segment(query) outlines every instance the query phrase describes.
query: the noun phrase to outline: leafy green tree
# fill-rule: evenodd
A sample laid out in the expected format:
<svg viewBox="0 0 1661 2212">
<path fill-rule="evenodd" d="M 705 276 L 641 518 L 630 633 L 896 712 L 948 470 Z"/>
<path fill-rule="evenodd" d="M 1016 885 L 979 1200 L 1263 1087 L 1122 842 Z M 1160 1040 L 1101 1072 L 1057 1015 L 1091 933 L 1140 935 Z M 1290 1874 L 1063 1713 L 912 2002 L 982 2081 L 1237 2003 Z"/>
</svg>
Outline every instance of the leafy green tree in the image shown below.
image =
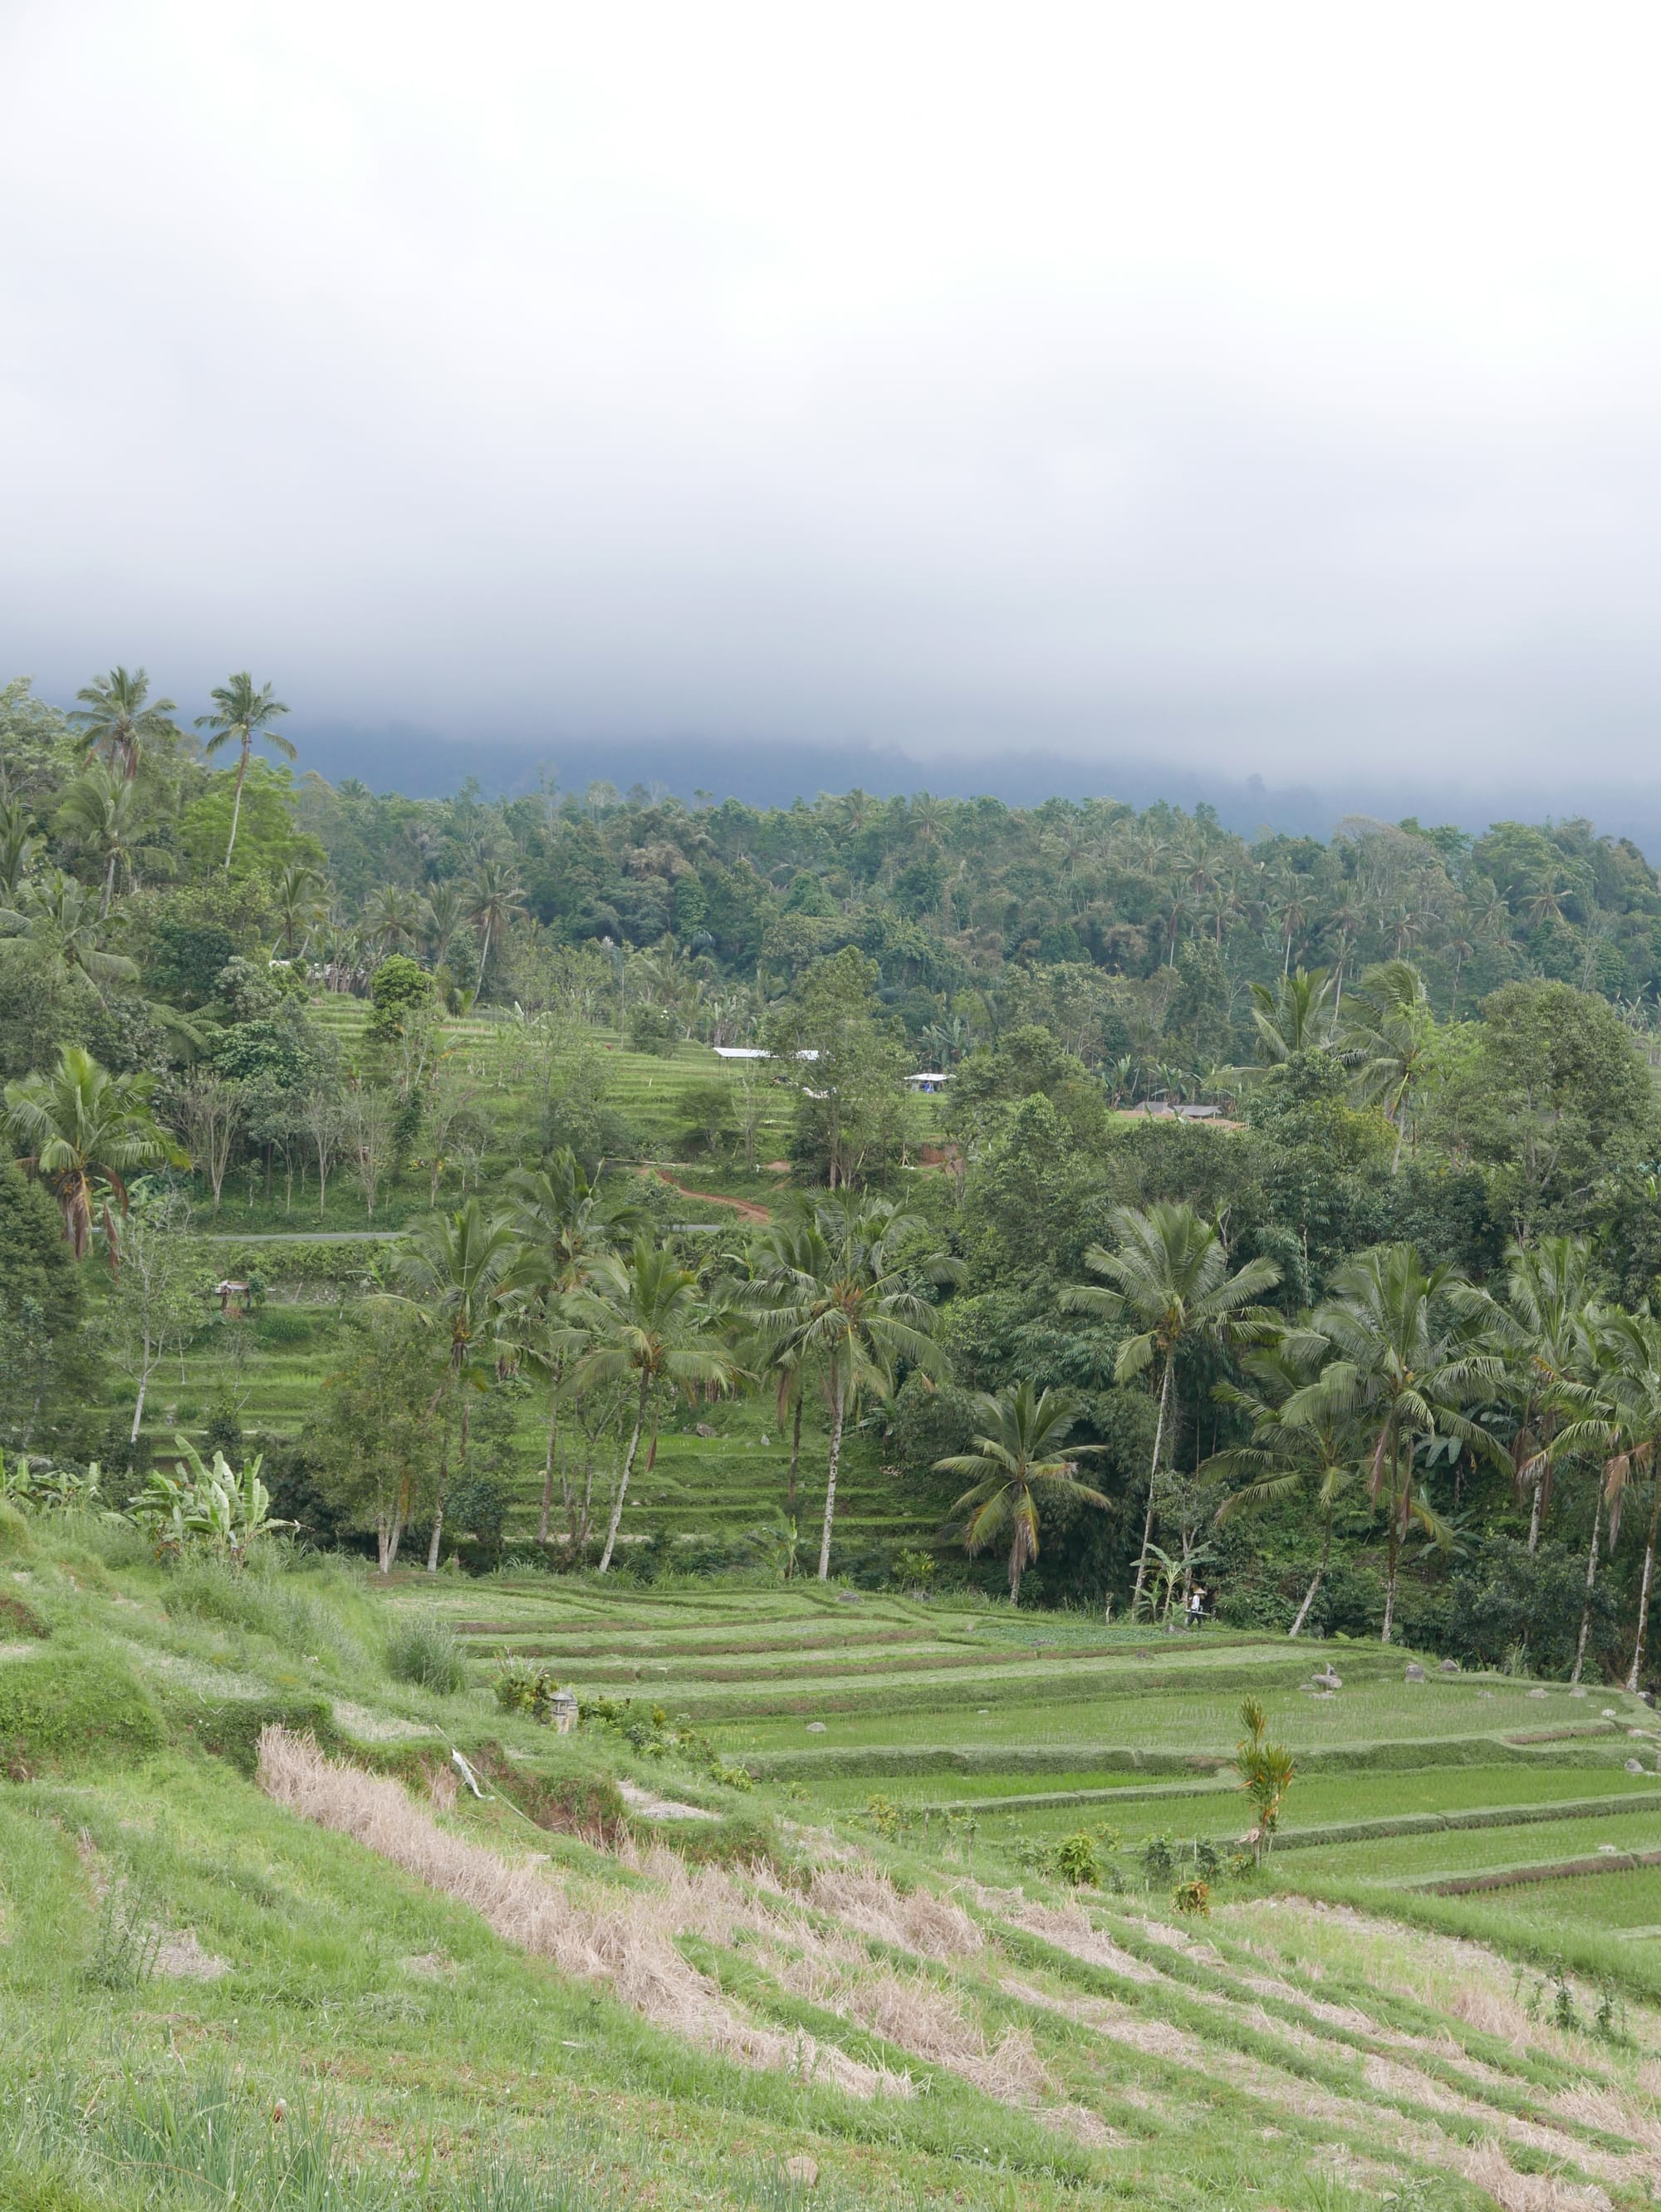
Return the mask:
<svg viewBox="0 0 1661 2212">
<path fill-rule="evenodd" d="M 120 1231 L 121 1266 L 110 1298 L 111 1341 L 119 1364 L 136 1386 L 129 1443 L 138 1444 L 150 1382 L 170 1347 L 183 1351 L 207 1317 L 211 1273 L 197 1255 L 200 1249 L 189 1237 L 188 1209 L 177 1200 L 164 1200 L 131 1212 Z"/>
<path fill-rule="evenodd" d="M 370 1298 L 347 1315 L 345 1357 L 338 1370 L 326 1378 L 317 1414 L 306 1434 L 315 1486 L 333 1513 L 348 1525 L 373 1529 L 379 1569 L 385 1575 L 396 1565 L 405 1527 L 430 1509 L 438 1491 L 446 1431 L 433 1417 L 434 1339 L 419 1311 L 401 1301 Z"/>
<path fill-rule="evenodd" d="M 203 748 L 209 758 L 229 744 L 237 749 L 235 793 L 223 866 L 228 874 L 236 842 L 244 785 L 255 744 L 269 744 L 289 763 L 298 756 L 294 744 L 275 727 L 277 719 L 290 711 L 285 703 L 275 698 L 270 683 L 256 689 L 249 672 L 233 674 L 224 685 L 212 690 L 213 711 L 197 719 L 196 727 L 210 732 Z"/>
<path fill-rule="evenodd" d="M 179 733 L 171 718 L 178 710 L 171 699 L 150 700 L 148 672 L 119 666 L 77 691 L 77 699 L 83 703 L 66 717 L 83 756 L 101 755 L 109 770 L 130 785 L 137 775 L 146 747 L 170 743 Z"/>
<path fill-rule="evenodd" d="M 512 1297 L 521 1249 L 512 1224 L 505 1212 L 488 1212 L 476 1197 L 453 1213 L 435 1215 L 415 1225 L 401 1241 L 391 1271 L 396 1291 L 441 1338 L 446 1346 L 445 1378 L 428 1410 L 435 1413 L 446 1387 L 458 1403 L 458 1472 L 468 1473 L 470 1390 L 485 1387 L 488 1369 L 482 1356 L 495 1352 Z M 439 1559 L 447 1472 L 441 1463 L 427 1562 L 428 1572 L 436 1572 Z"/>
<path fill-rule="evenodd" d="M 1091 1270 L 1107 1278 L 1107 1285 L 1074 1285 L 1062 1297 L 1064 1310 L 1130 1319 L 1137 1326 L 1118 1351 L 1114 1379 L 1122 1383 L 1153 1366 L 1158 1410 L 1149 1469 L 1148 1501 L 1132 1598 L 1133 1615 L 1141 1607 L 1157 1512 L 1161 1462 L 1175 1425 L 1173 1399 L 1179 1353 L 1202 1343 L 1228 1340 L 1270 1321 L 1256 1303 L 1281 1279 L 1275 1261 L 1259 1255 L 1230 1273 L 1228 1251 L 1217 1230 L 1187 1205 L 1161 1200 L 1143 1211 L 1120 1206 L 1111 1216 L 1118 1249 L 1091 1248 L 1084 1256 Z"/>
<path fill-rule="evenodd" d="M 185 1166 L 189 1162 L 158 1123 L 149 1103 L 155 1083 L 149 1074 L 112 1075 L 78 1047 L 67 1047 L 52 1074 L 37 1073 L 5 1085 L 7 1127 L 20 1164 L 47 1185 L 58 1203 L 67 1238 L 77 1261 L 85 1256 L 95 1224 L 102 1224 L 112 1270 L 118 1264 L 118 1240 L 114 1232 L 112 1204 L 124 1216 L 130 1201 L 125 1178 L 139 1169 L 164 1165 Z"/>
<path fill-rule="evenodd" d="M 972 1478 L 971 1486 L 952 1510 L 967 1514 L 964 1540 L 971 1556 L 1008 1537 L 1010 1602 L 1018 1606 L 1023 1568 L 1040 1555 L 1040 1503 L 1048 1499 L 1106 1508 L 1109 1500 L 1078 1479 L 1078 1457 L 1100 1447 L 1074 1447 L 1070 1455 L 1061 1449 L 1077 1414 L 1076 1402 L 1066 1392 L 1037 1391 L 1029 1381 L 977 1397 L 975 1412 L 980 1425 L 971 1450 L 937 1461 L 936 1471 Z"/>
<path fill-rule="evenodd" d="M 588 1285 L 573 1303 L 579 1322 L 590 1329 L 595 1340 L 577 1370 L 579 1386 L 627 1381 L 635 1391 L 632 1431 L 619 1473 L 599 1571 L 609 1569 L 643 1429 L 652 1418 L 647 1471 L 655 1464 L 658 1400 L 663 1390 L 727 1390 L 737 1379 L 737 1369 L 721 1345 L 721 1319 L 705 1300 L 695 1273 L 679 1267 L 672 1253 L 641 1235 L 622 1254 L 597 1254 L 591 1265 Z"/>
<path fill-rule="evenodd" d="M 797 1096 L 792 1154 L 802 1169 L 834 1190 L 862 1182 L 897 1164 L 905 1149 L 912 1117 L 912 1102 L 902 1081 L 912 1059 L 907 1048 L 876 1021 L 873 1010 L 877 968 L 852 945 L 832 957 L 814 962 L 795 994 L 769 1024 L 767 1043 Z"/>
</svg>

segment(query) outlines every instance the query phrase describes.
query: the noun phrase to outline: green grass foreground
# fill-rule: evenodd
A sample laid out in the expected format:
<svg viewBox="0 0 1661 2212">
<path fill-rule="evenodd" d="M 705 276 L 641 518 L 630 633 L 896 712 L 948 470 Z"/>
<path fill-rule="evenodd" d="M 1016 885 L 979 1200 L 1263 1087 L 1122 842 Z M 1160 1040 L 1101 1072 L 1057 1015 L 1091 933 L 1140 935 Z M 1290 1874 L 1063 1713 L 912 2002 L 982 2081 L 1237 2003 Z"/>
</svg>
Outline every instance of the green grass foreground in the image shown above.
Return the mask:
<svg viewBox="0 0 1661 2212">
<path fill-rule="evenodd" d="M 1661 1781 L 1647 1707 L 1474 1677 L 1403 1683 L 1403 1654 L 1353 1650 L 1331 1703 L 1306 1691 L 1311 1654 L 1264 1638 L 1149 1635 L 836 1589 L 629 1591 L 596 1578 L 374 1579 L 343 1562 L 275 1549 L 239 1574 L 210 1560 L 158 1567 L 130 1528 L 44 1513 L 0 1528 L 1 1649 L 0 2204 L 11 2212 L 96 2212 L 135 2206 L 506 2212 L 635 2206 L 1303 2207 L 1644 2204 L 1661 2130 L 1661 1869 L 1552 1880 L 1553 1861 L 1661 1841 Z M 1227 1869 L 1246 1812 L 1229 1769 L 1242 1680 L 1300 1758 L 1279 1848 L 1255 1875 Z M 591 1714 L 565 1737 L 498 1705 L 489 1681 L 506 1650 L 537 1651 Z M 1502 1892 L 1436 1895 L 1428 1878 L 1537 1862 L 1543 1878 Z M 1172 1910 L 1198 1841 L 1224 1856 L 1204 1919 Z M 274 1802 L 259 1745 L 279 1727 L 313 1796 Z M 1096 1880 L 1075 1888 L 1058 1872 L 1058 1844 L 1084 1836 Z M 375 1832 L 353 1824 L 354 1791 L 379 1808 Z M 482 1800 L 459 1784 L 454 1750 L 482 1778 Z"/>
</svg>

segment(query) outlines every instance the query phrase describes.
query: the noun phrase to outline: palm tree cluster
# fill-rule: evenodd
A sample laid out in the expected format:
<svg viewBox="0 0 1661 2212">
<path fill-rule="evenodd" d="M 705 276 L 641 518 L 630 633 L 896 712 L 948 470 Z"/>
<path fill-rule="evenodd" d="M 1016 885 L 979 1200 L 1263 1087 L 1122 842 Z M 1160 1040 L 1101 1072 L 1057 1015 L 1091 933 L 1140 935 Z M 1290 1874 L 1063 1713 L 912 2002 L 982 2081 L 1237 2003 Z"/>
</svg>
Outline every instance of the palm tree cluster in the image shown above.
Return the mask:
<svg viewBox="0 0 1661 2212">
<path fill-rule="evenodd" d="M 1415 1534 L 1446 1551 L 1458 1542 L 1458 1522 L 1432 1503 L 1427 1480 L 1435 1466 L 1504 1468 L 1531 1509 L 1526 1550 L 1537 1552 L 1561 1479 L 1571 1479 L 1591 1508 L 1582 1613 L 1572 1680 L 1584 1673 L 1597 1570 L 1634 1498 L 1643 1514 L 1644 1550 L 1627 1685 L 1636 1690 L 1646 1647 L 1661 1506 L 1661 1322 L 1646 1307 L 1628 1312 L 1599 1291 L 1586 1240 L 1560 1234 L 1509 1247 L 1502 1282 L 1479 1289 L 1452 1266 L 1428 1267 L 1403 1243 L 1363 1253 L 1336 1272 L 1320 1304 L 1291 1321 L 1274 1316 L 1257 1327 L 1240 1361 L 1244 1380 L 1219 1385 L 1217 1395 L 1251 1422 L 1251 1442 L 1215 1455 L 1212 1471 L 1242 1480 L 1217 1510 L 1221 1524 L 1292 1498 L 1307 1498 L 1322 1533 L 1318 1561 L 1289 1632 L 1303 1630 L 1329 1565 L 1335 1517 L 1361 1502 L 1383 1515 L 1386 1559 L 1383 1641 L 1391 1640 L 1403 1547 Z"/>
<path fill-rule="evenodd" d="M 580 1490 L 569 1478 L 565 1433 L 594 1411 L 615 1431 L 618 1449 L 597 1570 L 612 1567 L 633 1476 L 655 1464 L 658 1425 L 669 1407 L 763 1383 L 797 1409 L 809 1388 L 823 1400 L 828 1435 L 820 1577 L 828 1577 L 839 1467 L 846 1428 L 864 1400 L 890 1396 L 903 1368 L 933 1375 L 943 1369 L 929 1291 L 958 1272 L 923 1222 L 881 1196 L 809 1198 L 759 1237 L 740 1276 L 705 1279 L 650 1234 L 641 1206 L 589 1176 L 568 1150 L 557 1151 L 545 1168 L 513 1174 L 503 1205 L 492 1209 L 479 1199 L 416 1224 L 401 1242 L 380 1297 L 416 1316 L 440 1350 L 429 1413 L 446 1437 L 428 1560 L 436 1568 L 453 1425 L 458 1480 L 467 1473 L 471 1395 L 524 1366 L 546 1382 L 549 1414 L 538 1534 L 547 1541 L 555 1482 L 564 1482 L 568 1540 L 579 1554 L 591 1540 L 592 1465 Z"/>
</svg>

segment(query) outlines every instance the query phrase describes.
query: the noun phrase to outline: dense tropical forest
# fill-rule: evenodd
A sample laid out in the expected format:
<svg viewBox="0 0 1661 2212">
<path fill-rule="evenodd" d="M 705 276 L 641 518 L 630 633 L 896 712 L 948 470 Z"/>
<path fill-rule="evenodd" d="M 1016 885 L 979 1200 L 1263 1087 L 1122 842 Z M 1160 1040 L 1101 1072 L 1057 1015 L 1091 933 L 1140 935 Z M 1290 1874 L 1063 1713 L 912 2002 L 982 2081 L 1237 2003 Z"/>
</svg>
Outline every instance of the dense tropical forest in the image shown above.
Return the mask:
<svg viewBox="0 0 1661 2212">
<path fill-rule="evenodd" d="M 1514 1669 L 1646 1680 L 1652 1563 L 1661 1511 L 1661 882 L 1639 850 L 1583 821 L 1464 830 L 1352 818 L 1329 840 L 1227 834 L 1204 809 L 832 795 L 774 811 L 605 787 L 420 801 L 327 781 L 304 763 L 300 719 L 246 674 L 186 708 L 118 667 L 60 711 L 20 679 L 0 692 L 0 1064 L 9 1143 L 0 1187 L 0 1425 L 9 1488 L 134 1510 L 161 1534 L 212 1506 L 204 1456 L 263 1468 L 270 1510 L 318 1544 L 373 1547 L 381 1565 L 635 1574 L 834 1575 L 910 1588 L 972 1578 L 1019 1600 L 1182 1622 L 1192 1604 L 1236 1625 L 1398 1640 Z M 663 1487 L 697 1458 L 700 1492 Z"/>
</svg>

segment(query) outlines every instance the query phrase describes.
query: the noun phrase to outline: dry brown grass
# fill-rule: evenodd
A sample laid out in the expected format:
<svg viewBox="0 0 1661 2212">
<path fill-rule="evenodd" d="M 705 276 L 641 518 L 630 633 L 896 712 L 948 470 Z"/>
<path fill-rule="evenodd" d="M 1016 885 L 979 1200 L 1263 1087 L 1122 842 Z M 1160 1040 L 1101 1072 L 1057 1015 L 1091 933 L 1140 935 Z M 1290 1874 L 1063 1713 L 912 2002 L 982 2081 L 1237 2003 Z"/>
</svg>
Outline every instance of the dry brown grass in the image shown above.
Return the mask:
<svg viewBox="0 0 1661 2212">
<path fill-rule="evenodd" d="M 627 1903 L 577 1904 L 555 1879 L 439 1826 L 397 1783 L 324 1756 L 311 1740 L 273 1726 L 263 1731 L 258 1748 L 258 1784 L 273 1800 L 304 1818 L 345 1834 L 427 1884 L 475 1910 L 500 1936 L 575 1977 L 608 1984 L 621 1999 L 665 2029 L 748 2064 L 797 2071 L 864 2097 L 884 2087 L 884 2076 L 809 2037 L 788 2038 L 742 2020 L 710 1981 L 680 1956 L 672 1939 L 685 1929 L 732 1928 L 730 1885 L 712 1869 L 691 1876 L 682 1863 L 672 1891 L 634 1893 Z"/>
<path fill-rule="evenodd" d="M 867 1863 L 821 1868 L 814 1872 L 807 1893 L 809 1903 L 862 1934 L 939 1960 L 976 1955 L 985 1946 L 979 1926 L 958 1905 L 921 1888 L 902 1896 L 886 1875 Z"/>
<path fill-rule="evenodd" d="M 1067 1952 L 1084 1963 L 1098 1966 L 1137 1983 L 1155 1983 L 1163 1978 L 1159 1971 L 1126 1951 L 1094 1928 L 1082 1906 L 1074 1903 L 1058 1909 L 1029 1903 L 1008 1914 L 1015 1925 Z"/>
</svg>

